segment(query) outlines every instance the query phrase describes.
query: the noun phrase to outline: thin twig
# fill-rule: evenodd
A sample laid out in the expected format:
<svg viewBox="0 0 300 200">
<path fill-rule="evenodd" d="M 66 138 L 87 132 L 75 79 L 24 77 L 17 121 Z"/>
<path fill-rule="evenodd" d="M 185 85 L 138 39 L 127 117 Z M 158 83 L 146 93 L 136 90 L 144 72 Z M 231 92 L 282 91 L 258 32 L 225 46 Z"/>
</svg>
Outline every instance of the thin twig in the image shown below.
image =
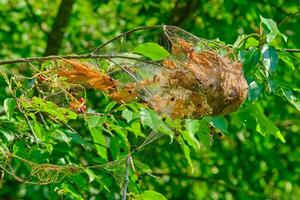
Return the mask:
<svg viewBox="0 0 300 200">
<path fill-rule="evenodd" d="M 125 67 L 122 66 L 116 62 L 110 59 L 107 59 L 110 61 L 120 68 L 129 75 L 138 83 L 140 82 L 136 76 L 131 71 L 126 69 L 126 65 Z M 146 92 L 148 96 L 151 96 L 151 93 L 145 88 L 142 89 Z"/>
<path fill-rule="evenodd" d="M 130 164 L 131 156 L 128 156 L 126 162 L 126 167 L 125 176 L 124 183 L 122 191 L 122 200 L 126 200 L 127 196 L 127 192 L 129 181 L 129 172 Z"/>
<path fill-rule="evenodd" d="M 140 151 L 146 146 L 150 144 L 158 139 L 163 136 L 163 134 L 159 134 L 154 131 L 151 131 L 151 133 L 149 135 L 142 144 L 138 147 L 134 149 L 125 156 L 117 160 L 115 160 L 108 162 L 104 164 L 94 165 L 86 166 L 86 168 L 93 169 L 91 168 L 98 169 L 104 168 L 106 167 L 115 165 L 120 163 L 124 161 L 130 156 L 131 156 L 136 153 Z"/>
<path fill-rule="evenodd" d="M 45 126 L 48 131 L 49 129 L 49 127 L 46 122 L 42 113 L 40 112 L 38 112 L 39 116 L 40 116 L 41 120 Z"/>
<path fill-rule="evenodd" d="M 27 125 L 28 125 L 28 126 L 30 130 L 31 134 L 35 140 L 36 141 L 38 141 L 38 139 L 36 135 L 34 130 L 30 121 L 24 112 L 23 113 L 21 109 L 18 110 L 23 114 L 21 115 L 23 115 Z"/>
<path fill-rule="evenodd" d="M 112 58 L 110 59 L 117 58 L 121 58 L 126 59 L 135 60 L 146 63 L 159 65 L 158 64 L 158 63 L 151 61 L 146 60 L 139 58 L 121 55 L 99 55 L 86 54 L 82 55 L 70 55 L 52 56 L 38 57 L 22 58 L 10 60 L 6 60 L 0 61 L 0 65 L 13 64 L 20 63 L 24 63 L 37 62 L 53 60 L 68 59 L 85 59 L 100 58 L 107 59 Z"/>
<path fill-rule="evenodd" d="M 291 15 L 288 16 L 283 20 L 279 23 L 278 22 L 278 26 L 279 26 L 283 24 L 292 18 L 298 15 L 299 13 L 300 15 L 300 6 L 299 8 L 296 12 L 291 14 Z"/>
<path fill-rule="evenodd" d="M 93 55 L 99 51 L 99 50 L 107 45 L 112 42 L 118 39 L 137 31 L 149 29 L 161 28 L 164 26 L 162 25 L 155 25 L 151 26 L 145 26 L 136 28 L 123 33 L 115 37 L 99 46 L 92 52 Z"/>
<path fill-rule="evenodd" d="M 300 49 L 284 49 L 284 51 L 296 53 L 300 53 Z"/>
</svg>

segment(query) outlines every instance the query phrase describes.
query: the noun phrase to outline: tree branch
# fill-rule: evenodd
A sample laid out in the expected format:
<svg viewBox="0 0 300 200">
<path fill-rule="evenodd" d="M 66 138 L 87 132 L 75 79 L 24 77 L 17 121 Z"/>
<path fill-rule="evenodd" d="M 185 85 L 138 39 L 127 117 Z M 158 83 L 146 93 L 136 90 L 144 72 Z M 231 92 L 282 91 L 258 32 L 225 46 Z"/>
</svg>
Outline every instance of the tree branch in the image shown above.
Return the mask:
<svg viewBox="0 0 300 200">
<path fill-rule="evenodd" d="M 24 63 L 37 62 L 53 60 L 68 59 L 85 59 L 100 58 L 104 59 L 121 58 L 133 60 L 135 60 L 146 63 L 152 64 L 159 65 L 158 63 L 152 61 L 148 61 L 143 59 L 127 56 L 119 55 L 99 55 L 85 54 L 83 55 L 70 55 L 54 56 L 36 57 L 22 58 L 18 59 L 6 60 L 0 61 L 0 65 L 13 64 L 20 63 Z"/>
<path fill-rule="evenodd" d="M 185 2 L 186 3 L 181 5 L 181 2 L 176 1 L 175 5 L 172 11 L 172 13 L 169 17 L 167 22 L 170 24 L 177 26 L 179 26 L 182 24 L 194 14 L 197 10 L 199 6 L 199 1 L 189 0 Z"/>
</svg>

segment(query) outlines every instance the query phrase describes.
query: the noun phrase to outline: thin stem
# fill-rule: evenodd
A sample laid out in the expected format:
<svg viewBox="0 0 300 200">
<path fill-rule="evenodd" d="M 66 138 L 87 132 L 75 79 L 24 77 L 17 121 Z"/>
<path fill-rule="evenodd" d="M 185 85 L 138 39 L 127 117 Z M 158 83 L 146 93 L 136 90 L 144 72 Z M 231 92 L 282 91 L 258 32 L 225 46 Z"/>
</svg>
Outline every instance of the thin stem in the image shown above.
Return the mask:
<svg viewBox="0 0 300 200">
<path fill-rule="evenodd" d="M 157 63 L 134 57 L 127 56 L 121 55 L 97 55 L 89 54 L 85 54 L 83 55 L 70 55 L 54 56 L 36 57 L 24 58 L 9 60 L 0 61 L 0 65 L 13 64 L 20 63 L 24 63 L 37 62 L 53 60 L 68 59 L 82 59 L 101 58 L 105 59 L 112 58 L 121 58 L 135 60 L 140 61 L 146 63 L 152 64 L 156 64 L 157 66 Z"/>
<path fill-rule="evenodd" d="M 123 33 L 115 37 L 99 46 L 92 52 L 93 55 L 99 51 L 99 50 L 107 45 L 112 42 L 118 39 L 123 37 L 124 36 L 128 35 L 134 32 L 142 30 L 151 29 L 160 28 L 164 26 L 162 25 L 155 25 L 151 26 L 145 26 L 136 28 Z"/>
<path fill-rule="evenodd" d="M 137 77 L 129 70 L 127 70 L 127 69 L 116 62 L 112 61 L 114 60 L 108 59 L 110 61 L 120 68 L 125 72 L 131 76 L 138 84 L 139 82 L 139 81 Z M 147 93 L 147 95 L 151 96 L 151 94 L 146 88 L 142 89 Z"/>
<path fill-rule="evenodd" d="M 279 26 L 283 24 L 292 18 L 298 15 L 299 13 L 300 15 L 300 6 L 299 8 L 296 12 L 291 14 L 291 15 L 288 16 L 283 20 L 279 23 L 278 22 L 278 26 Z"/>
<path fill-rule="evenodd" d="M 239 44 L 240 45 L 247 39 L 251 37 L 256 37 L 260 38 L 260 35 L 256 33 L 252 33 L 252 34 L 247 35 L 239 41 L 238 45 L 237 45 L 239 48 Z"/>
<path fill-rule="evenodd" d="M 300 53 L 300 49 L 284 49 L 284 51 L 296 53 Z"/>
<path fill-rule="evenodd" d="M 31 123 L 25 113 L 23 113 L 19 108 L 19 110 L 22 114 L 23 115 L 27 125 L 28 125 L 28 126 L 30 130 L 31 134 L 35 140 L 36 141 L 38 141 L 38 139 L 33 128 Z"/>
<path fill-rule="evenodd" d="M 127 196 L 127 192 L 129 181 L 129 172 L 130 164 L 131 156 L 128 156 L 126 162 L 126 167 L 125 176 L 123 189 L 122 194 L 122 200 L 126 200 Z"/>
</svg>

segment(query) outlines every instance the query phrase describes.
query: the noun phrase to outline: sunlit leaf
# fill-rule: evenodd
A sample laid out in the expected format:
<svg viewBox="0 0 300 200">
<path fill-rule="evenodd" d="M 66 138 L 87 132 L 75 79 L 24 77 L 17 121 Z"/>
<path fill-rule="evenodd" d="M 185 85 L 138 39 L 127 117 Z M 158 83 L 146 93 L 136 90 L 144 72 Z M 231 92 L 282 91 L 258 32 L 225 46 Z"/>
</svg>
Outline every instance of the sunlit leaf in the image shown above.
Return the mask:
<svg viewBox="0 0 300 200">
<path fill-rule="evenodd" d="M 147 191 L 143 191 L 140 195 L 138 195 L 136 199 L 139 200 L 167 200 L 163 195 L 155 191 L 151 190 L 145 190 Z"/>
<path fill-rule="evenodd" d="M 61 187 L 57 192 L 60 196 L 63 196 L 78 200 L 84 200 L 84 198 L 79 194 L 78 194 L 77 190 L 73 186 L 66 183 L 63 183 Z"/>
<path fill-rule="evenodd" d="M 286 43 L 287 39 L 287 36 L 286 36 L 283 34 L 278 30 L 276 22 L 271 19 L 265 18 L 261 16 L 260 17 L 262 24 L 263 22 L 265 33 L 266 31 L 267 38 L 267 42 L 269 43 L 274 39 L 275 39 L 277 35 L 283 36 L 282 37 Z"/>
<path fill-rule="evenodd" d="M 299 111 L 300 111 L 300 102 L 298 98 L 293 95 L 292 91 L 283 89 L 281 89 L 284 97 Z"/>
<path fill-rule="evenodd" d="M 182 131 L 181 134 L 183 138 L 187 143 L 190 146 L 194 149 L 196 150 L 199 149 L 200 145 L 198 141 L 195 137 L 193 133 L 189 131 Z"/>
<path fill-rule="evenodd" d="M 150 59 L 155 61 L 160 60 L 167 58 L 170 54 L 168 51 L 161 46 L 155 43 L 144 43 L 139 45 L 134 48 L 133 52 L 144 55 L 146 57 L 150 58 Z"/>
<path fill-rule="evenodd" d="M 262 48 L 261 53 L 262 51 L 264 65 L 265 67 L 267 72 L 269 72 L 274 71 L 276 66 L 277 66 L 278 62 L 278 55 L 276 50 L 273 46 L 265 44 Z"/>
<path fill-rule="evenodd" d="M 198 137 L 200 141 L 205 147 L 209 149 L 210 147 L 210 138 L 209 136 L 210 130 L 208 126 L 208 122 L 205 120 L 187 120 L 186 125 L 187 130 L 189 133 L 189 134 L 193 136 L 192 138 L 198 146 L 198 140 L 194 138 L 195 133 Z"/>
<path fill-rule="evenodd" d="M 228 133 L 227 127 L 227 123 L 226 119 L 222 116 L 218 117 L 205 117 L 205 120 L 208 122 L 214 127 L 221 130 L 222 132 L 227 133 Z"/>
<path fill-rule="evenodd" d="M 193 164 L 192 160 L 190 156 L 190 150 L 189 146 L 185 144 L 184 140 L 180 137 L 178 137 L 178 141 L 180 145 L 180 146 L 182 149 L 185 157 L 189 165 L 192 169 L 193 171 Z"/>
<path fill-rule="evenodd" d="M 246 41 L 245 48 L 247 49 L 251 47 L 257 47 L 259 45 L 259 41 L 253 37 L 249 37 Z"/>
<path fill-rule="evenodd" d="M 85 120 L 89 128 L 93 128 L 97 127 L 102 126 L 102 125 L 106 119 L 106 117 L 105 116 L 89 115 L 91 116 L 87 116 L 86 115 Z"/>
<path fill-rule="evenodd" d="M 286 142 L 284 138 L 279 129 L 275 126 L 274 122 L 269 119 L 263 112 L 263 111 L 258 105 L 254 104 L 252 104 L 252 105 L 248 107 L 249 114 L 255 119 L 256 119 L 256 131 L 260 133 L 260 134 L 264 136 L 270 134 L 274 135 L 277 137 L 284 143 Z"/>
<path fill-rule="evenodd" d="M 15 99 L 13 98 L 8 98 L 4 100 L 4 109 L 7 115 L 9 120 L 12 118 L 14 110 L 16 107 L 17 103 Z"/>
<path fill-rule="evenodd" d="M 199 119 L 198 124 L 199 130 L 198 128 L 197 134 L 200 140 L 207 149 L 211 148 L 210 147 L 210 130 L 208 126 L 208 122 L 205 120 L 200 120 Z"/>
<path fill-rule="evenodd" d="M 111 101 L 105 108 L 105 111 L 103 112 L 108 113 L 115 107 L 117 103 L 115 101 Z"/>
<path fill-rule="evenodd" d="M 289 55 L 290 54 L 288 54 L 285 52 L 279 52 L 278 55 L 279 55 L 279 59 L 283 61 L 286 65 L 288 67 L 292 70 L 295 70 L 295 67 L 293 62 Z"/>
<path fill-rule="evenodd" d="M 57 106 L 57 105 L 50 101 L 47 101 L 38 97 L 34 97 L 30 100 L 26 99 L 21 99 L 21 104 L 25 109 L 32 110 L 32 109 L 36 111 L 37 112 L 44 112 L 48 114 L 52 117 L 61 121 L 65 123 L 70 119 L 75 119 L 77 118 L 77 114 L 69 109 L 62 107 Z"/>
<path fill-rule="evenodd" d="M 251 81 L 249 85 L 248 86 L 248 100 L 251 101 L 257 100 L 260 96 L 263 90 L 264 89 L 262 85 L 259 84 L 255 81 Z"/>
<path fill-rule="evenodd" d="M 243 34 L 241 35 L 239 35 L 235 42 L 233 44 L 233 48 L 240 48 L 243 43 L 243 42 L 245 39 L 247 35 Z"/>
<path fill-rule="evenodd" d="M 141 125 L 139 121 L 134 121 L 129 128 L 128 126 L 127 129 L 128 130 L 129 130 L 137 136 L 145 137 L 144 133 L 141 131 Z"/>
<path fill-rule="evenodd" d="M 172 139 L 173 137 L 173 132 L 162 120 L 154 111 L 148 110 L 144 108 L 142 108 L 140 112 L 141 120 L 142 124 L 144 124 L 148 126 L 154 130 L 158 132 L 160 132 L 169 135 Z"/>
<path fill-rule="evenodd" d="M 127 123 L 131 122 L 132 120 L 140 118 L 139 117 L 139 113 L 134 112 L 128 109 L 126 109 L 122 111 L 122 117 L 126 119 Z"/>
</svg>

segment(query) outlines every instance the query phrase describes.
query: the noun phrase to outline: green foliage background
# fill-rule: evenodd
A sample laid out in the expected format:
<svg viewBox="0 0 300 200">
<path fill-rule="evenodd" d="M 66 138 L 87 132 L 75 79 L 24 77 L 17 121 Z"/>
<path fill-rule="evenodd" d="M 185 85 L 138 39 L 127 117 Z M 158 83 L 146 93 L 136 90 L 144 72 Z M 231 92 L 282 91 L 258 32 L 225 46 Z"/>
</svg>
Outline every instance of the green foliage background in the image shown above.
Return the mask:
<svg viewBox="0 0 300 200">
<path fill-rule="evenodd" d="M 299 10 L 299 1 L 246 1 L 242 0 L 184 1 L 112 0 L 114 1 L 76 0 L 69 23 L 65 32 L 59 54 L 88 53 L 93 48 L 122 32 L 144 25 L 167 24 L 176 25 L 198 36 L 209 39 L 219 39 L 229 44 L 234 44 L 239 35 L 256 33 L 260 30 L 261 16 L 278 22 L 278 29 L 289 38 L 286 44 L 280 35 L 266 46 L 268 56 L 260 50 L 264 47 L 255 44 L 254 38 L 240 48 L 240 55 L 243 59 L 248 81 L 256 80 L 257 85 L 250 88 L 249 98 L 241 110 L 223 118 L 206 119 L 214 126 L 225 134 L 222 139 L 215 138 L 212 147 L 208 146 L 209 131 L 199 124 L 188 128 L 189 133 L 194 133 L 197 142 L 189 141 L 189 137 L 184 138 L 183 146 L 179 139 L 170 144 L 170 136 L 164 136 L 134 155 L 133 159 L 139 173 L 139 177 L 131 171 L 129 186 L 129 198 L 136 198 L 146 190 L 153 190 L 162 194 L 168 199 L 297 199 L 300 195 L 300 154 L 299 143 L 300 119 L 298 95 L 300 90 L 299 55 L 280 51 L 284 48 L 300 48 L 300 15 L 288 17 Z M 156 129 L 167 133 L 160 127 L 155 127 L 155 121 L 144 120 L 144 124 L 139 128 L 142 116 L 159 117 L 137 104 L 119 106 L 95 92 L 88 92 L 87 97 L 89 107 L 95 107 L 97 111 L 125 117 L 121 120 L 102 117 L 89 119 L 82 117 L 69 123 L 81 134 L 78 138 L 70 134 L 61 126 L 51 123 L 50 129 L 39 127 L 42 144 L 35 144 L 29 148 L 20 139 L 11 139 L 12 135 L 19 134 L 20 138 L 29 132 L 28 128 L 15 129 L 26 122 L 16 113 L 5 116 L 4 109 L 4 100 L 10 96 L 5 80 L 0 78 L 0 89 L 0 133 L 1 143 L 18 155 L 37 163 L 49 163 L 58 164 L 71 163 L 84 166 L 84 162 L 101 164 L 108 160 L 108 155 L 114 159 L 119 158 L 128 152 L 131 144 L 139 143 L 142 135 Z M 47 38 L 53 24 L 60 1 L 34 1 L 0 0 L 0 60 L 23 57 L 42 56 L 45 51 Z M 121 163 L 110 172 L 101 169 L 86 171 L 78 175 L 68 176 L 61 182 L 43 186 L 20 183 L 6 173 L 1 179 L 0 198 L 5 199 L 119 199 L 125 172 L 125 162 Z M 271 74 L 268 78 L 257 77 L 256 68 L 260 62 L 277 56 L 276 63 L 269 65 Z M 105 146 L 104 131 L 100 128 L 104 122 L 113 124 L 113 136 L 110 136 L 110 147 L 94 146 L 87 142 L 98 141 Z M 17 74 L 30 74 L 29 65 L 17 64 L 0 67 L 0 71 Z M 160 39 L 154 32 L 149 31 L 140 33 L 142 40 Z M 143 196 L 153 198 L 154 194 L 145 192 Z M 278 131 L 286 139 L 278 139 Z M 127 39 L 131 41 L 138 40 L 137 36 Z M 266 34 L 271 30 L 264 26 Z M 199 140 L 200 148 L 194 148 Z M 41 110 L 49 114 L 51 110 Z M 186 155 L 190 150 L 190 158 Z"/>
</svg>

